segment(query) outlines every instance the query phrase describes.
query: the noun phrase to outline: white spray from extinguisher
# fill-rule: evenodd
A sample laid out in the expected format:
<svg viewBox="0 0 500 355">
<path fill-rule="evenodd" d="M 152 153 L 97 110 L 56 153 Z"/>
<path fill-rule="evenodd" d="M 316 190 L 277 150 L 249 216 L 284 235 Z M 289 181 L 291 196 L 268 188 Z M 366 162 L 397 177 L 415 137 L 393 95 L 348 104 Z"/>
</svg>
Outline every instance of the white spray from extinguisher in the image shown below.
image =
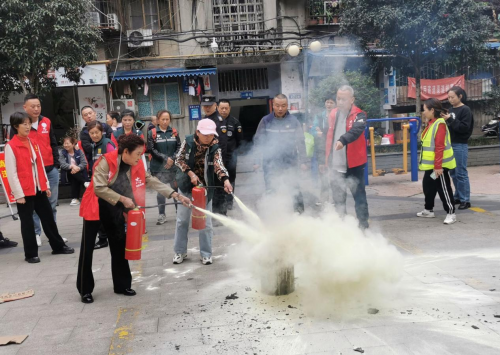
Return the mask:
<svg viewBox="0 0 500 355">
<path fill-rule="evenodd" d="M 261 219 L 235 196 L 236 203 L 240 206 L 246 221 L 239 221 L 203 210 L 208 215 L 220 221 L 246 242 L 241 254 L 237 255 L 238 265 L 245 265 L 254 274 L 255 278 L 263 282 L 273 276 L 269 271 L 294 265 L 297 279 L 297 292 L 305 311 L 314 315 L 337 314 L 343 312 L 352 315 L 373 305 L 382 306 L 391 300 L 403 270 L 403 260 L 401 254 L 381 234 L 359 230 L 356 219 L 350 215 L 341 219 L 333 209 L 328 209 L 318 216 L 292 215 L 285 209 L 276 208 L 276 206 L 286 206 L 289 202 L 276 198 L 268 200 L 263 211 L 265 219 Z"/>
</svg>

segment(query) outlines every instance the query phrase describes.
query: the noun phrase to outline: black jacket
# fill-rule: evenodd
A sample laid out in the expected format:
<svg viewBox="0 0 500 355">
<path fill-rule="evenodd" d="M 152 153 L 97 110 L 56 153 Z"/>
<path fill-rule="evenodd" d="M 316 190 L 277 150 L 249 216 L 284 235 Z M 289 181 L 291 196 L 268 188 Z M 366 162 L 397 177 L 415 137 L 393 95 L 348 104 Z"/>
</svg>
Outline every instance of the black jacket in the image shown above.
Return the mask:
<svg viewBox="0 0 500 355">
<path fill-rule="evenodd" d="M 221 150 L 223 162 L 227 162 L 227 134 L 226 136 L 227 131 L 226 122 L 220 115 L 217 110 L 211 115 L 209 116 L 204 117 L 210 119 L 216 123 L 217 128 L 216 130 L 218 135 L 217 140 L 218 138 L 218 145 Z"/>
<path fill-rule="evenodd" d="M 53 126 L 51 123 L 49 132 L 50 140 L 50 145 L 51 145 L 54 164 L 52 165 L 45 166 L 45 169 L 47 173 L 51 171 L 54 167 L 58 169 L 59 167 L 59 152 L 57 142 L 54 131 Z M 18 130 L 13 127 L 11 127 L 10 134 L 10 139 L 12 139 L 18 132 L 16 131 Z M 41 115 L 39 117 L 39 121 L 43 118 L 45 117 Z M 36 129 L 32 128 L 30 129 L 34 130 Z M 47 116 L 46 118 L 50 120 Z"/>
<path fill-rule="evenodd" d="M 80 133 L 80 139 L 82 147 L 80 147 L 85 153 L 86 157 L 89 162 L 92 160 L 92 143 L 93 143 L 88 132 L 87 125 L 88 124 L 85 124 Z M 105 123 L 101 122 L 104 131 L 103 133 L 103 137 L 110 139 L 113 132 L 112 128 Z"/>
<path fill-rule="evenodd" d="M 223 121 L 221 127 L 223 135 L 224 134 L 226 135 L 227 145 L 227 150 L 226 155 L 227 161 L 230 161 L 234 154 L 237 148 L 240 146 L 243 139 L 243 135 L 241 123 L 233 116 L 229 116 L 228 118 Z M 224 133 L 224 129 L 226 132 Z"/>
<path fill-rule="evenodd" d="M 451 143 L 458 143 L 467 144 L 468 140 L 472 134 L 474 123 L 473 115 L 469 107 L 465 105 L 455 108 L 450 108 L 449 111 L 451 116 L 446 122 L 450 133 Z"/>
</svg>

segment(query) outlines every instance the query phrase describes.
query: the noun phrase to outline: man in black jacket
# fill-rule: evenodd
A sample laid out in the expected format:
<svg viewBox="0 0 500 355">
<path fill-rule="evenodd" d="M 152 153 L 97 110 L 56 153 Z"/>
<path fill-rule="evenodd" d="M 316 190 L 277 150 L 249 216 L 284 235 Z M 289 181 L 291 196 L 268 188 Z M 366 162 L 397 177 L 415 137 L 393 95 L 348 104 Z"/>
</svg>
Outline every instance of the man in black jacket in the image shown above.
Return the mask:
<svg viewBox="0 0 500 355">
<path fill-rule="evenodd" d="M 218 113 L 217 106 L 216 97 L 212 95 L 203 95 L 201 103 L 204 117 L 210 119 L 215 122 L 219 148 L 221 149 L 224 165 L 227 161 L 227 127 L 224 118 Z M 216 188 L 214 192 L 213 205 L 213 212 L 219 214 L 226 215 L 227 213 L 226 195 L 222 188 Z M 222 184 L 216 180 L 216 185 L 222 187 Z M 213 225 L 218 224 L 218 221 Z"/>
<path fill-rule="evenodd" d="M 96 111 L 90 106 L 84 106 L 81 110 L 82 117 L 86 123 L 82 129 L 80 133 L 81 148 L 84 152 L 87 160 L 87 162 L 91 162 L 93 158 L 92 155 L 92 141 L 88 131 L 87 124 L 97 119 Z M 102 225 L 99 229 L 99 233 L 98 240 L 95 245 L 94 249 L 98 249 L 103 248 L 108 246 L 107 236 Z M 106 138 L 111 139 L 111 135 L 114 133 L 111 127 L 105 123 L 101 122 L 104 131 L 103 134 Z M 89 176 L 90 176 L 92 172 L 89 172 Z"/>
<path fill-rule="evenodd" d="M 227 143 L 226 144 L 226 159 L 224 162 L 229 174 L 229 179 L 234 191 L 235 187 L 235 183 L 237 163 L 237 149 L 241 144 L 243 136 L 241 123 L 234 117 L 230 115 L 231 108 L 229 100 L 223 99 L 219 101 L 218 107 L 218 111 L 223 120 L 221 128 L 222 128 L 222 134 L 226 136 Z M 227 205 L 227 209 L 231 210 L 233 206 L 233 194 L 225 194 Z"/>
</svg>

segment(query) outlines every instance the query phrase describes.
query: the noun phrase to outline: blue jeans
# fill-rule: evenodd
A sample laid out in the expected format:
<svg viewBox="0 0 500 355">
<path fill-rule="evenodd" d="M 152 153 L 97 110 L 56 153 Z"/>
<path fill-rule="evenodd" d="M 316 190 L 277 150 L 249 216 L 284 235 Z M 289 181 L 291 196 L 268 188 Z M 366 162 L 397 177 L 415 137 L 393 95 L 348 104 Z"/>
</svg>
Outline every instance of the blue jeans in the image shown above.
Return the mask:
<svg viewBox="0 0 500 355">
<path fill-rule="evenodd" d="M 181 204 L 178 204 L 178 207 L 176 219 L 176 229 L 174 241 L 174 252 L 177 254 L 183 254 L 187 253 L 188 235 L 189 226 L 191 214 L 191 209 L 188 208 Z M 212 221 L 210 216 L 206 216 L 206 228 L 199 231 L 199 239 L 200 253 L 202 257 L 211 257 L 212 253 L 212 238 L 213 236 Z M 206 210 L 212 211 L 212 200 L 207 203 Z M 191 199 L 191 193 L 184 193 L 179 188 L 179 193 Z"/>
<path fill-rule="evenodd" d="M 52 208 L 54 220 L 56 223 L 56 212 L 57 214 L 56 207 L 58 198 L 59 178 L 59 173 L 58 169 L 54 167 L 51 171 L 47 173 L 48 180 L 50 185 L 51 196 L 49 199 L 50 204 Z M 33 218 L 35 226 L 35 234 L 41 235 L 42 230 L 40 222 L 41 221 L 35 211 L 33 214 Z"/>
<path fill-rule="evenodd" d="M 470 202 L 470 186 L 467 168 L 468 154 L 468 145 L 461 143 L 453 143 L 452 146 L 454 155 L 456 162 L 456 168 L 450 172 L 453 182 L 455 188 L 454 199 L 459 200 L 462 202 Z"/>
</svg>

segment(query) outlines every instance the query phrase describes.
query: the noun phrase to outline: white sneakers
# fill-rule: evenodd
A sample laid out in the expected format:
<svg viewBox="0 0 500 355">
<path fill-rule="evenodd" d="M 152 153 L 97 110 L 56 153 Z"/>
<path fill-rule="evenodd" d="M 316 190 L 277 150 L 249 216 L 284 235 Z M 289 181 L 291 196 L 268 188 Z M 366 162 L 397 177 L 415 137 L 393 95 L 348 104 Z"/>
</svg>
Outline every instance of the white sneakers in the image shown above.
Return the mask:
<svg viewBox="0 0 500 355">
<path fill-rule="evenodd" d="M 428 218 L 434 218 L 435 216 L 434 212 L 425 209 L 422 211 L 417 213 L 418 218 L 419 217 Z"/>
<path fill-rule="evenodd" d="M 422 211 L 417 213 L 418 218 L 419 217 L 428 218 L 435 218 L 435 215 L 433 211 L 430 211 L 425 209 Z M 446 219 L 445 217 L 444 224 L 445 224 L 449 225 L 454 223 L 457 221 L 456 216 L 456 214 L 452 213 L 454 214 L 447 214 Z"/>
<path fill-rule="evenodd" d="M 446 219 L 445 217 L 444 224 L 445 224 L 449 225 L 454 223 L 458 220 L 456 220 L 456 215 L 454 214 L 447 214 Z"/>
<path fill-rule="evenodd" d="M 160 214 L 157 220 L 157 225 L 161 225 L 165 223 L 166 223 L 167 219 L 166 220 L 166 215 L 164 214 Z"/>
<path fill-rule="evenodd" d="M 187 258 L 187 254 L 175 254 L 173 259 L 173 263 L 175 264 L 179 264 L 183 262 L 185 258 L 186 259 Z"/>
<path fill-rule="evenodd" d="M 36 240 L 38 247 L 42 246 L 42 243 L 40 235 L 36 234 Z"/>
<path fill-rule="evenodd" d="M 175 264 L 179 264 L 183 262 L 187 257 L 187 254 L 175 254 L 173 259 L 173 263 Z M 200 255 L 200 259 L 203 265 L 210 265 L 213 263 L 212 258 L 213 257 L 201 257 Z"/>
<path fill-rule="evenodd" d="M 77 199 L 72 199 L 70 203 L 70 206 L 76 206 L 80 204 L 80 201 Z"/>
<path fill-rule="evenodd" d="M 201 257 L 200 255 L 200 260 L 201 260 L 203 265 L 211 265 L 212 263 L 212 257 Z"/>
</svg>

